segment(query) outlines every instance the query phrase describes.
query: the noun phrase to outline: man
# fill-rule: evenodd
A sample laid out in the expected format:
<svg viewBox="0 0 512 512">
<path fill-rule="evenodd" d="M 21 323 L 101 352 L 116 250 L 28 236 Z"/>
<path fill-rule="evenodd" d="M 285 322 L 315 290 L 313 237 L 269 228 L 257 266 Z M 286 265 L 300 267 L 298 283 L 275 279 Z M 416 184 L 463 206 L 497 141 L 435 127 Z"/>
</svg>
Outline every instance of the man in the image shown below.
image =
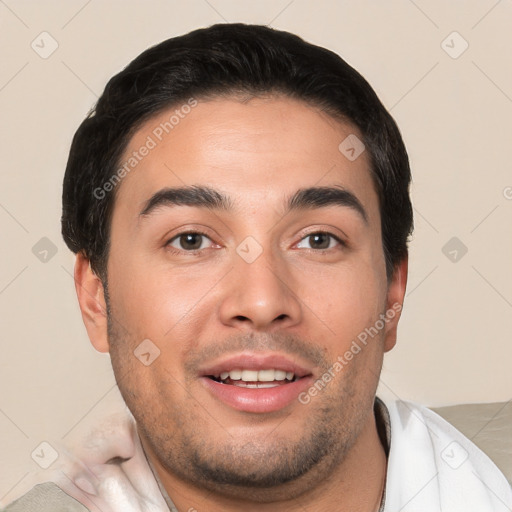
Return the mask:
<svg viewBox="0 0 512 512">
<path fill-rule="evenodd" d="M 384 353 L 394 347 L 407 281 L 407 241 L 412 229 L 409 162 L 398 128 L 366 81 L 338 56 L 287 33 L 260 26 L 224 24 L 174 38 L 144 52 L 108 84 L 95 109 L 82 124 L 74 137 L 64 181 L 62 229 L 67 246 L 77 254 L 74 279 L 84 322 L 94 348 L 110 353 L 115 379 L 134 420 L 116 430 L 101 457 L 76 459 L 54 482 L 38 486 L 6 510 L 195 511 L 259 511 L 415 512 L 512 510 L 512 494 L 505 479 L 491 461 L 456 430 L 426 408 L 403 402 L 385 403 L 375 397 Z M 448 447 L 463 462 L 455 469 L 444 462 L 440 452 Z"/>
</svg>

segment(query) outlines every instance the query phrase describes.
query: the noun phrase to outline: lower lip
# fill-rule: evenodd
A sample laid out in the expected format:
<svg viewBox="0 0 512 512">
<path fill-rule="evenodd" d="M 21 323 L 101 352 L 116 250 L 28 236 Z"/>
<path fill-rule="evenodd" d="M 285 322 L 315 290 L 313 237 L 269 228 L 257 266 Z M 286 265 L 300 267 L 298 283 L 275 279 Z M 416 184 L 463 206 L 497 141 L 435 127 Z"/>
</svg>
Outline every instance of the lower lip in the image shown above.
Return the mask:
<svg viewBox="0 0 512 512">
<path fill-rule="evenodd" d="M 304 391 L 311 385 L 312 377 L 308 376 L 287 384 L 280 385 L 270 388 L 248 388 L 240 387 L 235 385 L 223 384 L 206 377 L 202 377 L 201 380 L 206 387 L 215 397 L 234 409 L 241 411 L 255 413 L 267 413 L 279 411 L 298 399 L 299 394 Z"/>
</svg>

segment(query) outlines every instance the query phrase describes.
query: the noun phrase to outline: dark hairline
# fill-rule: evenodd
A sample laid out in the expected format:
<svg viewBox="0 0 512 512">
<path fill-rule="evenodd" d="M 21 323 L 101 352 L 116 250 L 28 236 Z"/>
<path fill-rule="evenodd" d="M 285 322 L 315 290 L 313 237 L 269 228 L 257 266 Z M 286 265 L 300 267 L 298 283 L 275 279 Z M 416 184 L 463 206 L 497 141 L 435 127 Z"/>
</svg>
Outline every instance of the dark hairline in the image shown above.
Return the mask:
<svg viewBox="0 0 512 512">
<path fill-rule="evenodd" d="M 279 93 L 317 107 L 332 118 L 357 128 L 367 149 L 369 170 L 378 196 L 382 238 L 388 279 L 407 254 L 407 243 L 413 227 L 412 208 L 409 195 L 410 171 L 406 149 L 396 123 L 365 78 L 333 51 L 310 43 L 294 34 L 259 25 L 235 23 L 215 25 L 165 40 L 141 53 L 122 71 L 110 79 L 95 108 L 80 126 L 73 139 L 64 180 L 62 230 L 65 242 L 74 253 L 81 252 L 89 256 L 93 270 L 105 270 L 110 248 L 110 221 L 118 187 L 114 188 L 103 202 L 95 202 L 86 196 L 105 181 L 105 177 L 114 172 L 133 136 L 145 122 L 189 97 L 206 99 L 238 95 L 247 99 Z"/>
</svg>

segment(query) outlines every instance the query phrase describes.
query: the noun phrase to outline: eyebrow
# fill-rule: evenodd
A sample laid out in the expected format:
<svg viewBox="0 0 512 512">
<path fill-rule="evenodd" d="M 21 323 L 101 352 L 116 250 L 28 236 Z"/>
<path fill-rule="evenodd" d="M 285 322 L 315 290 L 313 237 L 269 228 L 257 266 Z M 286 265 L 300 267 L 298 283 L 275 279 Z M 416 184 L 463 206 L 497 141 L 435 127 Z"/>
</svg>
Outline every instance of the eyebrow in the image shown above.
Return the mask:
<svg viewBox="0 0 512 512">
<path fill-rule="evenodd" d="M 289 199 L 288 206 L 288 210 L 294 210 L 311 209 L 332 206 L 340 206 L 347 207 L 357 212 L 365 223 L 368 224 L 368 216 L 362 204 L 355 194 L 348 190 L 340 186 L 325 186 L 323 187 L 313 187 L 300 189 Z"/>
<path fill-rule="evenodd" d="M 194 186 L 196 185 L 176 188 L 165 188 L 157 192 L 145 203 L 144 207 L 138 216 L 143 217 L 148 216 L 158 208 L 184 205 L 185 206 L 200 207 L 227 211 L 232 209 L 232 204 L 228 197 L 218 191 L 206 186 Z"/>
<path fill-rule="evenodd" d="M 148 199 L 138 217 L 148 217 L 158 209 L 163 207 L 188 206 L 227 211 L 233 210 L 233 203 L 230 198 L 221 192 L 206 186 L 195 186 L 172 187 L 161 189 Z M 362 204 L 354 193 L 340 186 L 325 186 L 321 187 L 312 187 L 299 189 L 288 199 L 286 211 L 312 209 L 333 206 L 340 206 L 347 207 L 358 213 L 364 222 L 368 224 L 368 216 Z"/>
</svg>

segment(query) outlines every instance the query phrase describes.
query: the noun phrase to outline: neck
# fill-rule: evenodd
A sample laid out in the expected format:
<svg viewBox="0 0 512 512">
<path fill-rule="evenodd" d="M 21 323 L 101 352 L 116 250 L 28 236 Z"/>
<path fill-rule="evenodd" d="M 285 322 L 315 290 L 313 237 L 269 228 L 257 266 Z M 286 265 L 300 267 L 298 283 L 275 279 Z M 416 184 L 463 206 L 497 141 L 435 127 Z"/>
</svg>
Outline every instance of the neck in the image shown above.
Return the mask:
<svg viewBox="0 0 512 512">
<path fill-rule="evenodd" d="M 306 509 L 311 512 L 318 512 L 328 510 L 336 510 L 340 512 L 375 512 L 379 510 L 385 483 L 387 461 L 384 449 L 380 441 L 374 415 L 371 414 L 356 442 L 341 463 L 329 468 L 323 467 L 314 474 L 304 475 L 298 482 L 291 482 L 280 489 L 269 490 L 268 495 L 273 497 L 272 501 L 259 499 L 248 489 L 244 498 L 230 496 L 226 493 L 222 494 L 215 494 L 181 479 L 170 473 L 163 467 L 145 439 L 141 438 L 144 449 L 162 484 L 179 512 L 203 511 L 214 512 L 236 512 L 242 509 L 246 512 L 300 512 Z"/>
</svg>

